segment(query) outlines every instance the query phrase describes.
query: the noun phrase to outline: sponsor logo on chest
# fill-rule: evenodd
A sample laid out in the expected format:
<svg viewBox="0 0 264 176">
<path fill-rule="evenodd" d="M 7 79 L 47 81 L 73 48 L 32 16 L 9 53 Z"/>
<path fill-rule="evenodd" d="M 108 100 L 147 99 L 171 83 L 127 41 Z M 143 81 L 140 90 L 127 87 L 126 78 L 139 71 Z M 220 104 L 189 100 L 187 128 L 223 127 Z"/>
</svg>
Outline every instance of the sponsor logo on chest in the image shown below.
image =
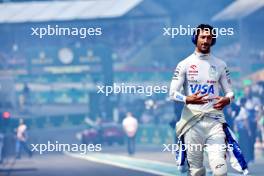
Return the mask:
<svg viewBox="0 0 264 176">
<path fill-rule="evenodd" d="M 210 85 L 204 84 L 205 85 L 199 84 L 190 84 L 190 87 L 192 94 L 196 93 L 197 91 L 201 91 L 201 94 L 208 94 L 206 93 L 210 94 L 214 94 L 214 85 Z"/>
<path fill-rule="evenodd" d="M 198 73 L 197 66 L 195 65 L 191 65 L 188 70 L 188 75 L 198 75 Z"/>
<path fill-rule="evenodd" d="M 210 78 L 215 79 L 216 79 L 216 78 L 218 74 L 218 70 L 217 72 L 216 66 L 211 65 L 208 72 Z"/>
</svg>

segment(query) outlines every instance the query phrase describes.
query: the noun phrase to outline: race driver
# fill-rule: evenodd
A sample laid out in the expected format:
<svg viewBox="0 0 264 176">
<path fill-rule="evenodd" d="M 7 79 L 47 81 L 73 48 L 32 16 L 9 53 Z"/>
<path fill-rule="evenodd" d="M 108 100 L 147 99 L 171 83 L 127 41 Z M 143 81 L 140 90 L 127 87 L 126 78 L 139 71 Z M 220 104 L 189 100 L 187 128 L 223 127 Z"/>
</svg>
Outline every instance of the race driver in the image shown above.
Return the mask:
<svg viewBox="0 0 264 176">
<path fill-rule="evenodd" d="M 188 146 L 186 150 L 187 160 L 189 167 L 189 175 L 194 176 L 202 176 L 206 173 L 205 168 L 203 165 L 203 152 L 206 150 L 208 154 L 209 164 L 214 176 L 223 176 L 227 175 L 226 152 L 225 133 L 223 130 L 223 124 L 226 123 L 222 110 L 227 105 L 233 100 L 234 96 L 231 85 L 230 74 L 225 62 L 210 54 L 211 47 L 216 43 L 216 36 L 212 26 L 205 24 L 200 24 L 195 31 L 192 40 L 196 47 L 194 52 L 189 56 L 178 64 L 175 70 L 173 78 L 170 87 L 170 98 L 175 101 L 179 101 L 185 103 L 180 120 L 176 125 L 176 130 L 177 136 L 183 136 L 184 142 Z M 223 96 L 220 96 L 220 88 L 222 88 Z M 191 144 L 195 144 L 195 147 L 189 147 Z M 181 91 L 183 87 L 183 92 Z"/>
</svg>

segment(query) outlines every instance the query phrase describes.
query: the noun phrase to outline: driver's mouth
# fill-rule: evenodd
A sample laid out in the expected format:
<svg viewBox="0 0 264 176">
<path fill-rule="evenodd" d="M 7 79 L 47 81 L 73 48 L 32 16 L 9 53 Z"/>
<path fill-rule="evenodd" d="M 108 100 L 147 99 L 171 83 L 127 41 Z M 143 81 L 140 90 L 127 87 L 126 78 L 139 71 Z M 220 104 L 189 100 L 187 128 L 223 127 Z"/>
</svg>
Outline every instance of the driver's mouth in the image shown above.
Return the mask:
<svg viewBox="0 0 264 176">
<path fill-rule="evenodd" d="M 208 47 L 210 45 L 207 43 L 205 43 L 200 46 L 204 47 Z"/>
</svg>

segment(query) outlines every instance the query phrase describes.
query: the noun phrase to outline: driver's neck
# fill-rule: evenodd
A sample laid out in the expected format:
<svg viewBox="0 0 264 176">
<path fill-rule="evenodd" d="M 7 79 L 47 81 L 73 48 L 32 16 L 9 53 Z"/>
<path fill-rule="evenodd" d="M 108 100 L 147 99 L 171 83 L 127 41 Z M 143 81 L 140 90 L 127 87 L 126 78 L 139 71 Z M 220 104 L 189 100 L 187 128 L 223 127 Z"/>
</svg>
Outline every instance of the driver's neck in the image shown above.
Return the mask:
<svg viewBox="0 0 264 176">
<path fill-rule="evenodd" d="M 208 52 L 204 53 L 199 51 L 200 50 L 195 49 L 194 55 L 195 54 L 197 56 L 199 57 L 197 58 L 204 59 L 209 59 L 210 58 L 209 55 L 210 57 L 210 52 Z"/>
</svg>

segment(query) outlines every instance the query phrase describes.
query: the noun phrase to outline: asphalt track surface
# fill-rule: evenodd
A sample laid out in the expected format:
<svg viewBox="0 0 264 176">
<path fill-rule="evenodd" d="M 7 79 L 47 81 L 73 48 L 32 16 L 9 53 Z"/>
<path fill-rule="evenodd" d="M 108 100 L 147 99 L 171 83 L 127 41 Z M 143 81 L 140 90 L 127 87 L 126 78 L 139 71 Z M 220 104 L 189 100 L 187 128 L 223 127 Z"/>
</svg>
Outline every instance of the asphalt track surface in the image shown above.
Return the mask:
<svg viewBox="0 0 264 176">
<path fill-rule="evenodd" d="M 170 176 L 178 176 L 176 175 L 186 176 L 186 174 L 180 174 L 177 170 L 175 165 L 174 156 L 169 153 L 160 152 L 160 148 L 141 147 L 138 151 L 135 156 L 128 156 L 124 146 L 121 147 L 116 147 L 106 148 L 104 152 L 96 153 L 90 153 L 86 155 L 82 155 L 77 153 L 67 153 L 61 154 L 57 153 L 40 155 L 36 155 L 32 158 L 23 157 L 22 159 L 18 160 L 11 158 L 5 160 L 4 164 L 0 164 L 0 176 L 131 176 L 153 176 L 157 175 Z M 250 175 L 259 176 L 263 176 L 263 170 L 264 160 L 260 158 L 255 163 L 250 165 Z M 241 175 L 229 169 L 229 173 L 228 176 L 237 176 Z M 206 175 L 211 176 L 211 173 Z"/>
<path fill-rule="evenodd" d="M 26 159 L 16 160 L 14 164 L 14 159 L 10 159 L 5 165 L 0 167 L 0 176 L 156 176 L 155 174 L 145 173 L 147 172 L 138 171 L 116 167 L 110 165 L 98 163 L 71 157 L 66 155 L 58 154 L 53 155 L 45 156 L 37 156 L 31 159 L 25 158 Z"/>
</svg>

